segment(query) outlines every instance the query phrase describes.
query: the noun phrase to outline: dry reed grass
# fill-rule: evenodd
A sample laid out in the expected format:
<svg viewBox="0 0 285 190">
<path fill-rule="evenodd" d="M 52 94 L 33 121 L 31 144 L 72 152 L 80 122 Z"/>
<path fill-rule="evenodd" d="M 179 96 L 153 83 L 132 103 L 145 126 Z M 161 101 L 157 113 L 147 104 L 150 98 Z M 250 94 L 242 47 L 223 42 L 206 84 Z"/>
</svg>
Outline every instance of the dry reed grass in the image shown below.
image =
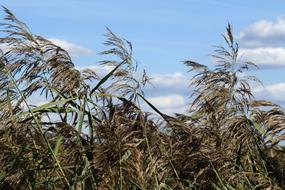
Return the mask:
<svg viewBox="0 0 285 190">
<path fill-rule="evenodd" d="M 241 61 L 238 55 L 238 47 L 233 38 L 231 26 L 227 26 L 227 31 L 224 37 L 227 47 L 217 47 L 214 56 L 219 64 L 212 70 L 206 66 L 192 61 L 184 61 L 191 72 L 195 72 L 192 85 L 195 89 L 191 106 L 188 114 L 178 114 L 174 117 L 163 114 L 144 98 L 143 89 L 149 78 L 145 73 L 142 78 L 135 77 L 137 65 L 133 57 L 131 43 L 118 37 L 108 28 L 105 45 L 111 48 L 102 53 L 118 60 L 104 60 L 100 64 L 113 66 L 113 70 L 104 77 L 100 78 L 91 70 L 77 71 L 68 53 L 48 40 L 31 33 L 27 26 L 16 18 L 8 9 L 4 8 L 6 15 L 1 31 L 5 35 L 0 40 L 7 48 L 2 51 L 0 65 L 0 189 L 152 189 L 285 189 L 284 150 L 278 143 L 284 139 L 285 117 L 284 109 L 268 101 L 256 100 L 251 93 L 250 80 L 259 81 L 253 77 L 239 77 L 238 73 L 242 73 L 255 64 Z M 34 107 L 26 101 L 35 92 L 46 96 L 48 103 Z M 166 122 L 157 122 L 151 119 L 151 115 L 140 108 L 142 101 L 151 107 Z M 89 86 L 89 80 L 98 85 Z M 89 133 L 82 133 L 83 129 Z M 55 121 L 55 115 L 59 120 Z"/>
</svg>

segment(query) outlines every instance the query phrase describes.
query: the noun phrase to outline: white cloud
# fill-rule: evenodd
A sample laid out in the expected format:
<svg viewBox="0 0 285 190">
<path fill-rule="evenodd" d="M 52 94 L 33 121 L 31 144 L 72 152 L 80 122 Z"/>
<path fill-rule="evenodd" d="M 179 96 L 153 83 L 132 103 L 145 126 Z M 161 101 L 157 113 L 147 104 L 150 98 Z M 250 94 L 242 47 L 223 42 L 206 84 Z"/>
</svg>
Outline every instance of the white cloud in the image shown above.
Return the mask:
<svg viewBox="0 0 285 190">
<path fill-rule="evenodd" d="M 274 102 L 279 103 L 284 103 L 285 101 L 285 82 L 281 83 L 277 83 L 269 85 L 267 85 L 264 87 L 258 87 L 254 89 L 253 90 L 253 91 L 257 98 L 266 99 L 268 99 Z"/>
<path fill-rule="evenodd" d="M 187 111 L 188 106 L 186 105 L 184 105 L 179 107 L 173 108 L 161 108 L 160 111 L 165 114 L 169 115 L 173 115 L 175 113 L 185 114 Z"/>
<path fill-rule="evenodd" d="M 237 41 L 241 43 L 242 48 L 240 50 L 241 54 L 245 57 L 245 59 L 253 62 L 260 66 L 275 67 L 285 66 L 285 17 L 280 17 L 273 21 L 267 20 L 261 20 L 254 23 L 242 30 L 236 35 Z"/>
<path fill-rule="evenodd" d="M 0 45 L 0 49 L 4 54 L 9 48 L 8 44 L 4 43 L 1 43 Z"/>
<path fill-rule="evenodd" d="M 144 90 L 145 94 L 149 97 L 147 99 L 154 105 L 162 112 L 167 114 L 180 113 L 185 113 L 187 105 L 186 98 L 184 97 L 190 96 L 191 92 L 189 88 L 190 78 L 180 72 L 174 72 L 173 74 L 167 73 L 169 74 L 152 74 L 148 75 L 153 79 L 150 81 L 153 85 L 148 85 Z M 95 71 L 99 75 L 103 75 L 111 71 L 114 67 L 110 66 L 94 65 L 92 66 L 82 67 L 76 68 L 80 70 L 89 69 Z M 145 110 L 153 111 L 149 107 L 145 105 Z"/>
<path fill-rule="evenodd" d="M 275 20 L 276 21 L 262 20 L 258 21 L 250 25 L 240 32 L 237 36 L 238 41 L 243 42 L 241 43 L 245 46 L 251 47 L 255 47 L 263 45 L 277 45 L 281 43 L 285 44 L 284 43 L 285 37 L 285 19 L 284 17 L 280 17 Z"/>
<path fill-rule="evenodd" d="M 102 65 L 91 65 L 93 66 L 80 67 L 76 67 L 76 69 L 82 71 L 86 69 L 89 69 L 95 72 L 97 75 L 102 76 L 106 75 L 107 74 L 113 70 L 114 68 L 114 66 Z"/>
<path fill-rule="evenodd" d="M 95 55 L 95 52 L 92 50 L 77 44 L 61 39 L 54 38 L 50 38 L 47 40 L 49 40 L 55 44 L 55 45 L 59 46 L 68 52 L 70 55 L 75 57 L 83 55 Z M 10 49 L 8 44 L 2 44 L 4 43 L 0 44 L 0 49 L 4 52 Z"/>
<path fill-rule="evenodd" d="M 185 97 L 179 94 L 171 94 L 163 96 L 147 97 L 148 101 L 149 101 L 162 112 L 167 114 L 180 113 L 185 113 L 187 105 L 186 102 Z"/>
<path fill-rule="evenodd" d="M 276 83 L 278 84 L 274 84 L 266 86 L 266 89 L 275 100 L 280 101 L 285 101 L 285 83 Z"/>
<path fill-rule="evenodd" d="M 188 82 L 189 82 L 186 76 L 183 74 L 179 72 L 175 72 L 177 73 L 169 74 L 155 74 L 151 77 L 153 78 L 151 82 L 155 85 L 166 86 L 173 86 L 171 87 L 178 86 L 187 86 Z"/>
<path fill-rule="evenodd" d="M 94 55 L 96 53 L 92 50 L 87 48 L 71 42 L 62 39 L 52 38 L 51 38 L 47 40 L 49 40 L 51 41 L 55 44 L 66 50 L 72 56 L 90 55 Z"/>
<path fill-rule="evenodd" d="M 148 100 L 156 106 L 162 108 L 174 107 L 178 107 L 183 105 L 185 104 L 185 100 L 183 96 L 176 94 L 170 94 L 172 95 L 161 96 L 153 97 L 149 97 Z"/>
<path fill-rule="evenodd" d="M 159 96 L 162 94 L 166 94 L 173 93 L 186 95 L 189 94 L 190 96 L 190 90 L 189 86 L 190 82 L 190 78 L 182 73 L 180 72 L 173 72 L 175 73 L 159 74 L 150 74 L 151 79 L 150 81 L 152 85 L 147 86 L 146 91 L 146 93 L 150 95 L 151 96 Z"/>
<path fill-rule="evenodd" d="M 261 48 L 245 49 L 240 49 L 240 52 L 243 57 L 247 60 L 251 61 L 257 64 L 258 65 L 285 66 L 285 48 L 279 47 L 259 47 Z"/>
</svg>

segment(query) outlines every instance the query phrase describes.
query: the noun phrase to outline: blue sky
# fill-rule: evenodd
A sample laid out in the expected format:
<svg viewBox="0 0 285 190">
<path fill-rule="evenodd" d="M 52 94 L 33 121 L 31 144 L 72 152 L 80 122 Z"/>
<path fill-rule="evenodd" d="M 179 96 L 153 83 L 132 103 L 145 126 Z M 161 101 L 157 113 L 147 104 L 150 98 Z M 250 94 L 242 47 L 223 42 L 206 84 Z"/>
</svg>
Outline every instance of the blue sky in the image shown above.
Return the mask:
<svg viewBox="0 0 285 190">
<path fill-rule="evenodd" d="M 233 25 L 235 35 L 240 45 L 242 54 L 260 66 L 260 70 L 251 72 L 261 79 L 265 86 L 264 88 L 255 87 L 256 97 L 267 98 L 284 105 L 285 101 L 285 11 L 285 1 L 281 0 L 267 1 L 263 0 L 239 1 L 227 0 L 181 0 L 177 1 L 163 0 L 53 0 L 46 1 L 32 0 L 2 0 L 1 4 L 10 9 L 16 16 L 27 24 L 33 32 L 52 40 L 70 51 L 77 67 L 93 67 L 100 58 L 95 54 L 105 49 L 102 44 L 104 40 L 105 26 L 109 27 L 116 34 L 127 39 L 133 43 L 135 56 L 139 62 L 139 68 L 145 68 L 154 79 L 153 83 L 157 87 L 147 89 L 148 96 L 156 105 L 166 112 L 182 111 L 189 100 L 190 92 L 184 89 L 188 86 L 188 79 L 190 75 L 186 73 L 187 69 L 180 61 L 191 59 L 210 66 L 212 60 L 209 56 L 213 51 L 212 45 L 223 45 L 222 35 L 228 22 Z"/>
</svg>

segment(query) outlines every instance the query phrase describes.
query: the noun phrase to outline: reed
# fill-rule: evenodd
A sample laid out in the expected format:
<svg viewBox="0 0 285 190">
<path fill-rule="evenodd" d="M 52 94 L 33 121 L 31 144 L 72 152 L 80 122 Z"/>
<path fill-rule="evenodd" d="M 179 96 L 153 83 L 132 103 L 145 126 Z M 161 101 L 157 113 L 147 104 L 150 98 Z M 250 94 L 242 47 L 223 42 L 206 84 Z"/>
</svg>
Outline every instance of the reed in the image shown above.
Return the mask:
<svg viewBox="0 0 285 190">
<path fill-rule="evenodd" d="M 89 69 L 81 71 L 77 70 L 68 52 L 43 37 L 33 34 L 25 24 L 14 16 L 8 9 L 4 7 L 6 16 L 1 24 L 1 34 L 0 42 L 5 48 L 1 50 L 0 69 L 0 189 L 100 189 L 162 189 L 285 189 L 285 148 L 279 144 L 285 137 L 285 112 L 280 106 L 265 100 L 258 100 L 253 96 L 250 83 L 260 81 L 253 76 L 245 76 L 245 72 L 256 64 L 244 61 L 239 56 L 239 46 L 234 40 L 231 26 L 228 24 L 224 38 L 226 47 L 217 46 L 213 55 L 217 63 L 213 69 L 191 60 L 183 61 L 193 76 L 191 84 L 194 89 L 192 96 L 193 100 L 187 114 L 178 114 L 171 116 L 163 113 L 148 101 L 144 94 L 143 89 L 150 79 L 145 72 L 142 77 L 137 77 L 137 65 L 132 52 L 133 48 L 130 42 L 117 36 L 108 27 L 105 44 L 108 49 L 102 52 L 104 57 L 109 56 L 111 60 L 104 60 L 99 63 L 103 66 L 113 66 L 112 70 L 101 78 L 93 71 Z M 46 103 L 36 106 L 28 101 L 34 94 L 46 97 Z M 147 104 L 164 122 L 153 120 L 153 115 L 143 110 L 140 104 Z"/>
</svg>

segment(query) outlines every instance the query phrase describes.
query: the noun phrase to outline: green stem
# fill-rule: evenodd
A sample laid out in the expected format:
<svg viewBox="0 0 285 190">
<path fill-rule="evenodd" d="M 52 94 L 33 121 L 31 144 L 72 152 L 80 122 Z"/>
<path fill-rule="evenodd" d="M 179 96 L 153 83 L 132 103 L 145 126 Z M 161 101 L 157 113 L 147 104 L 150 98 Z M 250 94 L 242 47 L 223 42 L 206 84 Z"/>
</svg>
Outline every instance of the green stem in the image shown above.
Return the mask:
<svg viewBox="0 0 285 190">
<path fill-rule="evenodd" d="M 34 120 L 36 124 L 38 130 L 39 130 L 42 137 L 47 145 L 47 146 L 49 150 L 52 155 L 52 157 L 58 167 L 60 171 L 60 172 L 64 178 L 65 181 L 69 188 L 70 186 L 70 184 L 61 166 L 59 161 L 56 156 L 48 140 L 44 134 L 40 125 L 36 117 L 32 111 L 29 105 L 28 104 L 26 99 L 22 92 L 19 88 L 15 79 L 9 71 L 7 71 L 8 74 L 10 79 L 13 83 L 16 89 L 20 95 L 28 109 Z"/>
</svg>

